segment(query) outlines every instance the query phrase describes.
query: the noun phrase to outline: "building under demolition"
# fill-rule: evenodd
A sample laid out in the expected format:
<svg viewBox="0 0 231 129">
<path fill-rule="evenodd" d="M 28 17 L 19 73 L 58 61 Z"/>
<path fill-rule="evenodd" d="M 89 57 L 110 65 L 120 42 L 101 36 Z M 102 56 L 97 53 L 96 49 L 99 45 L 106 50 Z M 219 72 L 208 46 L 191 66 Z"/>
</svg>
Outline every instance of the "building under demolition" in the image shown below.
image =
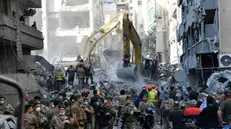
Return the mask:
<svg viewBox="0 0 231 129">
<path fill-rule="evenodd" d="M 44 24 L 42 30 L 46 32 L 44 34 L 45 40 L 45 44 L 43 53 L 46 53 L 47 57 L 50 62 L 55 62 L 59 61 L 63 57 L 71 57 L 76 58 L 79 54 L 83 54 L 84 44 L 90 34 L 104 24 L 103 5 L 103 0 L 43 0 L 44 7 L 43 8 L 39 17 L 42 19 L 40 24 Z"/>
<path fill-rule="evenodd" d="M 181 57 L 181 62 L 184 68 L 187 72 L 189 80 L 189 84 L 192 86 L 205 86 L 207 80 L 213 72 L 222 70 L 227 69 L 231 67 L 231 49 L 230 51 L 231 46 L 230 42 L 231 38 L 230 33 L 231 33 L 230 28 L 231 24 L 229 18 L 230 20 L 230 16 L 231 10 L 230 12 L 231 0 L 178 0 L 178 5 L 182 11 L 182 22 L 179 28 L 178 37 L 179 41 L 183 41 L 183 54 Z"/>
</svg>

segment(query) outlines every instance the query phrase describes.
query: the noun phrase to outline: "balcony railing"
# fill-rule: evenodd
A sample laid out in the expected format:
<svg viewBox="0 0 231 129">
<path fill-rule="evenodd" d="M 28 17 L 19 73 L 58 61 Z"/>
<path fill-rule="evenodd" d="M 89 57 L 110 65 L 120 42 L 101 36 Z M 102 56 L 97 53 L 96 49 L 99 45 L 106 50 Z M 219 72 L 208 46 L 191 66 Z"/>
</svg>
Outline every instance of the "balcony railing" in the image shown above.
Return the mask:
<svg viewBox="0 0 231 129">
<path fill-rule="evenodd" d="M 19 0 L 19 2 L 22 6 L 23 4 L 23 7 L 32 8 L 41 8 L 42 7 L 42 3 L 41 0 Z"/>
<path fill-rule="evenodd" d="M 21 24 L 19 28 L 20 30 L 20 37 L 22 44 L 28 46 L 32 49 L 35 50 L 44 48 L 43 47 L 43 37 L 42 32 L 39 31 L 34 28 L 30 27 L 26 25 Z M 0 31 L 1 29 L 0 37 L 3 38 L 7 39 L 11 41 L 16 42 L 16 31 L 15 20 L 11 18 L 10 18 L 4 14 L 0 13 Z"/>
</svg>

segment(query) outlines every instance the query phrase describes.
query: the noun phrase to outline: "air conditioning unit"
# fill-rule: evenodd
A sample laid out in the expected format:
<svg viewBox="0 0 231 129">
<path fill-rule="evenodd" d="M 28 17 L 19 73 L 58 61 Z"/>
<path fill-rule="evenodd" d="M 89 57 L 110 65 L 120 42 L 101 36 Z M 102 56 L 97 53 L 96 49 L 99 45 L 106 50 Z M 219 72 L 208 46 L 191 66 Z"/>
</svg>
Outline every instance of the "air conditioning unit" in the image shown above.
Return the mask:
<svg viewBox="0 0 231 129">
<path fill-rule="evenodd" d="M 230 67 L 231 67 L 231 54 L 219 54 L 219 67 L 223 68 Z"/>
</svg>

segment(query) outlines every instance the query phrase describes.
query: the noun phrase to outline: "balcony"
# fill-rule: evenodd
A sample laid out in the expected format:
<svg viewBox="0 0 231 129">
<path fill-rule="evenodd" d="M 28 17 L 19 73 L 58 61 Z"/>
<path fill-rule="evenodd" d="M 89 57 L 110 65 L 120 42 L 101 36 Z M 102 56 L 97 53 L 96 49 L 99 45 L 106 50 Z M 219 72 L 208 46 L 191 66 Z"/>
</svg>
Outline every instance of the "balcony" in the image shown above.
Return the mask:
<svg viewBox="0 0 231 129">
<path fill-rule="evenodd" d="M 219 0 L 206 0 L 201 3 L 204 9 L 207 10 L 213 10 L 217 8 L 218 6 L 218 2 L 217 1 Z"/>
<path fill-rule="evenodd" d="M 32 8 L 41 8 L 42 7 L 42 3 L 41 0 L 19 0 L 19 2 L 22 6 L 23 4 L 23 7 Z"/>
<path fill-rule="evenodd" d="M 34 28 L 30 27 L 26 25 L 22 25 L 21 23 L 20 28 L 20 36 L 23 47 L 27 47 L 31 49 L 31 50 L 35 50 L 42 49 L 43 47 L 43 37 L 42 32 L 39 31 Z M 16 33 L 15 20 L 8 17 L 4 14 L 0 13 L 0 29 L 1 31 L 0 36 L 2 39 L 6 39 L 6 41 L 13 41 L 14 44 L 16 41 Z M 10 43 L 6 45 L 11 45 L 11 43 Z"/>
</svg>

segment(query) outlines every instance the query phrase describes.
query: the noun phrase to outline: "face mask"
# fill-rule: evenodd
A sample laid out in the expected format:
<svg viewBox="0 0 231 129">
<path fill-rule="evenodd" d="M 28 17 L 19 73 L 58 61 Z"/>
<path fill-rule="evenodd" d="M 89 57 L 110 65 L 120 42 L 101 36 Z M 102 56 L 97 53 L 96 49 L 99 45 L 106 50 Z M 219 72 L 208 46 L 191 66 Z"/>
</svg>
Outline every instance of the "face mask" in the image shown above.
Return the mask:
<svg viewBox="0 0 231 129">
<path fill-rule="evenodd" d="M 39 107 L 35 109 L 37 110 L 35 111 L 40 112 L 41 110 L 41 108 Z"/>
<path fill-rule="evenodd" d="M 216 103 L 220 103 L 220 101 L 218 100 L 216 100 Z"/>
<path fill-rule="evenodd" d="M 1 100 L 0 103 L 0 105 L 3 105 L 4 103 L 5 102 Z"/>
<path fill-rule="evenodd" d="M 128 104 L 129 107 L 132 107 L 134 105 L 132 104 Z"/>
<path fill-rule="evenodd" d="M 198 101 L 202 102 L 205 100 L 201 99 Z"/>
<path fill-rule="evenodd" d="M 86 101 L 82 104 L 87 105 L 89 103 Z"/>
<path fill-rule="evenodd" d="M 65 112 L 60 112 L 59 115 L 63 115 L 61 116 L 65 115 Z"/>
<path fill-rule="evenodd" d="M 52 108 L 56 106 L 52 105 L 51 105 Z"/>
</svg>

